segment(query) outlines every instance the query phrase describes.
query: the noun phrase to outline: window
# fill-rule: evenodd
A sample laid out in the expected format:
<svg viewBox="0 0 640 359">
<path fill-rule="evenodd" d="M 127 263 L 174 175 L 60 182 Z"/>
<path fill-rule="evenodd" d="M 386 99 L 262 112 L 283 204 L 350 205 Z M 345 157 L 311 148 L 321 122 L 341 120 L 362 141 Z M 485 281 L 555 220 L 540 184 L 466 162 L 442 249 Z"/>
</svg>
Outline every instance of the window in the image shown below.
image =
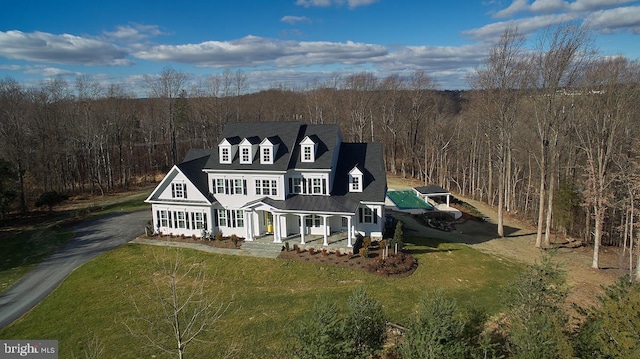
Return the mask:
<svg viewBox="0 0 640 359">
<path fill-rule="evenodd" d="M 241 210 L 236 210 L 235 213 L 235 227 L 244 227 L 244 212 Z"/>
<path fill-rule="evenodd" d="M 158 226 L 161 227 L 165 227 L 163 228 L 169 227 L 169 221 L 168 212 L 165 210 L 162 210 L 158 211 Z"/>
<path fill-rule="evenodd" d="M 174 212 L 176 221 L 176 228 L 186 228 L 186 223 L 185 212 L 183 212 L 177 211 L 179 212 Z"/>
<path fill-rule="evenodd" d="M 315 194 L 322 194 L 322 182 L 320 178 L 314 178 L 312 181 L 312 193 Z"/>
<path fill-rule="evenodd" d="M 358 176 L 354 176 L 352 177 L 351 186 L 351 191 L 360 191 L 360 177 Z"/>
<path fill-rule="evenodd" d="M 321 227 L 322 222 L 322 218 L 320 216 L 316 215 L 305 216 L 305 225 L 308 227 L 314 227 L 318 228 Z"/>
<path fill-rule="evenodd" d="M 302 185 L 302 179 L 300 178 L 293 178 L 292 181 L 292 192 L 298 194 L 302 193 L 303 190 Z"/>
<path fill-rule="evenodd" d="M 206 229 L 206 217 L 204 213 L 196 212 L 192 213 L 191 212 L 192 222 L 192 228 L 195 229 Z"/>
<path fill-rule="evenodd" d="M 259 195 L 271 195 L 276 196 L 277 194 L 277 180 L 257 180 L 255 181 L 256 185 L 256 194 Z"/>
<path fill-rule="evenodd" d="M 303 146 L 303 162 L 312 162 L 312 146 Z"/>
<path fill-rule="evenodd" d="M 250 148 L 244 147 L 245 148 L 241 148 L 241 163 L 249 164 L 251 163 L 250 152 Z"/>
<path fill-rule="evenodd" d="M 214 193 L 223 194 L 225 193 L 225 184 L 224 179 L 215 179 L 214 182 Z"/>
<path fill-rule="evenodd" d="M 230 163 L 230 152 L 229 148 L 222 148 L 221 151 L 221 162 L 224 163 Z"/>
<path fill-rule="evenodd" d="M 172 183 L 172 198 L 186 198 L 186 184 L 182 183 Z"/>
<path fill-rule="evenodd" d="M 271 155 L 271 148 L 267 147 L 262 147 L 262 163 L 270 163 L 272 162 Z"/>
<path fill-rule="evenodd" d="M 218 223 L 220 227 L 226 227 L 228 223 L 227 220 L 227 211 L 223 209 L 219 209 L 218 212 Z"/>
<path fill-rule="evenodd" d="M 245 187 L 243 183 L 245 182 L 241 179 L 234 179 L 233 181 L 232 179 L 233 187 L 233 193 L 238 194 L 245 194 L 245 190 L 244 189 Z"/>
<path fill-rule="evenodd" d="M 377 218 L 377 209 L 373 209 L 366 207 L 362 208 L 360 208 L 359 213 L 359 217 L 360 223 L 378 223 Z"/>
</svg>

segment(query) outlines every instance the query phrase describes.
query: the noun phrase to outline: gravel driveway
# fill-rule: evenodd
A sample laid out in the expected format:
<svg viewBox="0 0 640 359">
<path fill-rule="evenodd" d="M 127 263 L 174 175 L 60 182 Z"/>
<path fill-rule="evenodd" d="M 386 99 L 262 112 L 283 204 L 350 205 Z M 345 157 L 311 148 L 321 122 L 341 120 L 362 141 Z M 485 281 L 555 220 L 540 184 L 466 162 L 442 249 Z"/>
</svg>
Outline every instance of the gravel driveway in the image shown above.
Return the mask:
<svg viewBox="0 0 640 359">
<path fill-rule="evenodd" d="M 100 254 L 113 249 L 130 241 L 144 232 L 144 227 L 150 216 L 149 210 L 144 211 L 115 213 L 82 223 L 71 228 L 75 235 L 73 239 L 27 274 L 23 278 L 7 291 L 0 295 L 0 328 L 3 328 L 22 316 L 47 296 L 74 270 L 86 262 L 96 257 Z"/>
</svg>

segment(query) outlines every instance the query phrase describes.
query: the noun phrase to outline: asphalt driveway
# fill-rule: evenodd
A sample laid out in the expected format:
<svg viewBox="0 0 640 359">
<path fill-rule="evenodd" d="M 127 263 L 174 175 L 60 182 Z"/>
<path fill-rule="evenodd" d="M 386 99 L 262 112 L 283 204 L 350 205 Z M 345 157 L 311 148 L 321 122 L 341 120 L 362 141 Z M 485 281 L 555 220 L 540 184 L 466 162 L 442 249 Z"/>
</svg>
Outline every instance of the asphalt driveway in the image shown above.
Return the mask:
<svg viewBox="0 0 640 359">
<path fill-rule="evenodd" d="M 0 295 L 0 329 L 5 327 L 26 313 L 52 292 L 73 270 L 102 253 L 106 252 L 130 241 L 136 237 L 144 233 L 144 226 L 151 216 L 148 210 L 143 211 L 115 213 L 82 223 L 71 228 L 75 235 L 73 239 L 27 274 L 23 278 L 7 291 Z"/>
</svg>

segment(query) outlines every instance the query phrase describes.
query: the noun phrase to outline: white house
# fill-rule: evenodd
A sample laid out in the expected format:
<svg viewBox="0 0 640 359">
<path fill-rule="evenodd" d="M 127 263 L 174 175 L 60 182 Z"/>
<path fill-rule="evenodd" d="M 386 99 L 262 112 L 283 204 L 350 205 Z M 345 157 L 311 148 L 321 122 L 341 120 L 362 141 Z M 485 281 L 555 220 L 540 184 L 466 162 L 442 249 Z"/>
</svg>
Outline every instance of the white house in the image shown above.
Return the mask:
<svg viewBox="0 0 640 359">
<path fill-rule="evenodd" d="M 216 149 L 191 150 L 182 163 L 173 167 L 145 201 L 152 204 L 153 225 L 157 232 L 200 236 L 222 232 L 225 236 L 234 234 L 252 242 L 257 236 L 272 235 L 274 242 L 280 243 L 286 238 L 294 238 L 304 244 L 306 235 L 323 235 L 325 246 L 329 235 L 340 232 L 345 233 L 350 247 L 356 234 L 378 238 L 382 238 L 386 181 L 381 143 L 344 143 L 338 124 L 311 125 L 298 122 L 240 122 L 227 124 Z"/>
</svg>

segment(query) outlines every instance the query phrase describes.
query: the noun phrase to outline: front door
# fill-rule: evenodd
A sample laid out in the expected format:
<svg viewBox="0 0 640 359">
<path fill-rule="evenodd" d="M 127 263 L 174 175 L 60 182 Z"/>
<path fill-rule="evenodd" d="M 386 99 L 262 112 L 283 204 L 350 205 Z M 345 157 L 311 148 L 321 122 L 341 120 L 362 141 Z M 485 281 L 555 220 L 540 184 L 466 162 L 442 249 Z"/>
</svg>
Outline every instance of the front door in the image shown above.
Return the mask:
<svg viewBox="0 0 640 359">
<path fill-rule="evenodd" d="M 273 221 L 273 216 L 271 212 L 265 211 L 264 212 L 264 220 L 266 231 L 267 233 L 272 234 L 273 234 L 274 230 Z"/>
</svg>

